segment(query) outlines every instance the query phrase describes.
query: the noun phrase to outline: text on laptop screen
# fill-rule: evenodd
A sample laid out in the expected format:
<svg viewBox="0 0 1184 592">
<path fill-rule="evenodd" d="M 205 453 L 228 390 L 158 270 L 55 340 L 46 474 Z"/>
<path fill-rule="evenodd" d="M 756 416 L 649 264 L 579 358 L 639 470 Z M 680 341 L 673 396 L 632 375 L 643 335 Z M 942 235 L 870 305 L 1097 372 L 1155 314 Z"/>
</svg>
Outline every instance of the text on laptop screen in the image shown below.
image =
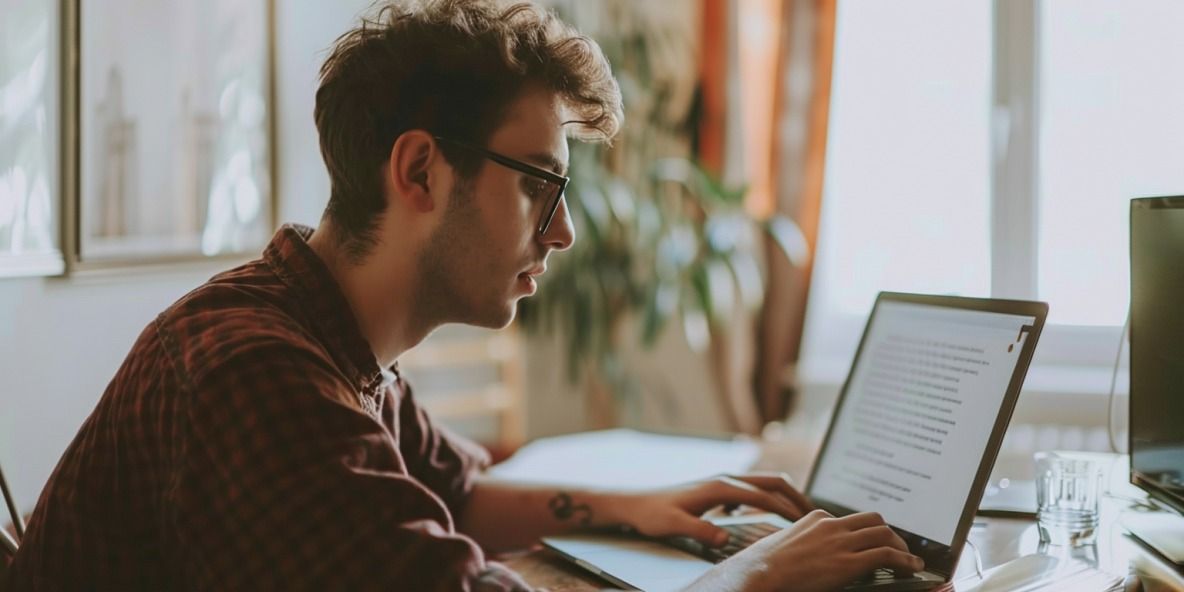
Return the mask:
<svg viewBox="0 0 1184 592">
<path fill-rule="evenodd" d="M 1030 328 L 1037 320 L 1033 317 L 881 300 L 876 310 L 829 436 L 829 440 L 809 490 L 812 496 L 859 511 L 878 511 L 889 524 L 945 545 L 950 545 Z"/>
</svg>

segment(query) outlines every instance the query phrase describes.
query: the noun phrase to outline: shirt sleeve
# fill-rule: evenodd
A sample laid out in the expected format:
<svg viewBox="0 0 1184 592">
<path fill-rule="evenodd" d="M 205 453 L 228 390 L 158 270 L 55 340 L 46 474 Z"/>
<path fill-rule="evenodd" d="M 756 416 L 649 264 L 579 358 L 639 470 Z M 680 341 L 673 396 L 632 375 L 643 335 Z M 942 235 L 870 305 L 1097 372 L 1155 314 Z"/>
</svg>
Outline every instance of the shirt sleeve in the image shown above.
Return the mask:
<svg viewBox="0 0 1184 592">
<path fill-rule="evenodd" d="M 382 425 L 350 403 L 356 396 L 345 379 L 316 351 L 281 341 L 240 346 L 231 359 L 190 382 L 189 404 L 181 454 L 170 519 L 185 556 L 175 558 L 194 585 L 202 589 L 237 590 L 278 589 L 382 589 L 490 592 L 529 590 L 514 573 L 485 560 L 477 543 L 455 531 L 451 514 L 431 490 L 408 473 L 392 437 Z"/>
<path fill-rule="evenodd" d="M 435 422 L 425 410 L 417 404 L 411 386 L 400 376 L 394 386 L 395 396 L 400 396 L 398 417 L 400 434 L 399 445 L 408 465 L 408 470 L 415 478 L 433 491 L 445 504 L 454 517 L 459 516 L 477 478 L 490 465 L 490 455 L 483 447 Z"/>
</svg>

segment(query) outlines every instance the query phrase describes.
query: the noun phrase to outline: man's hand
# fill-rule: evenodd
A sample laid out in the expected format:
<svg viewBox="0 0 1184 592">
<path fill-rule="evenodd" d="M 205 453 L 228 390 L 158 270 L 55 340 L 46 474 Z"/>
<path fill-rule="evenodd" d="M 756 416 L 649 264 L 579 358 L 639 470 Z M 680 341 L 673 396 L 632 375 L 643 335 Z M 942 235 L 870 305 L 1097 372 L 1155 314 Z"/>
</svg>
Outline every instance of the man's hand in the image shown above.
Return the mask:
<svg viewBox="0 0 1184 592">
<path fill-rule="evenodd" d="M 618 492 L 557 489 L 527 484 L 504 483 L 490 477 L 477 480 L 458 519 L 458 529 L 490 551 L 506 551 L 527 548 L 541 537 L 587 528 L 626 527 L 651 537 L 688 536 L 712 547 L 724 545 L 727 532 L 701 518 L 702 514 L 716 507 L 744 505 L 778 514 L 792 520 L 799 518 L 813 507 L 783 473 L 752 473 L 738 476 L 727 476 L 651 492 Z"/>
<path fill-rule="evenodd" d="M 720 506 L 745 505 L 778 514 L 790 520 L 797 520 L 813 507 L 806 498 L 798 491 L 786 475 L 781 473 L 753 473 L 739 476 L 728 476 L 658 491 L 625 495 L 615 501 L 612 513 L 619 521 L 644 535 L 653 537 L 686 536 L 693 538 L 708 546 L 722 546 L 727 540 L 728 534 L 722 529 L 702 519 L 701 515 L 711 509 Z"/>
<path fill-rule="evenodd" d="M 716 566 L 687 591 L 770 592 L 792 588 L 796 591 L 807 592 L 834 590 L 878 568 L 886 567 L 907 573 L 923 569 L 923 560 L 909 553 L 905 542 L 876 513 L 863 513 L 837 518 L 817 509 L 799 520 L 791 527 L 768 536 Z"/>
</svg>

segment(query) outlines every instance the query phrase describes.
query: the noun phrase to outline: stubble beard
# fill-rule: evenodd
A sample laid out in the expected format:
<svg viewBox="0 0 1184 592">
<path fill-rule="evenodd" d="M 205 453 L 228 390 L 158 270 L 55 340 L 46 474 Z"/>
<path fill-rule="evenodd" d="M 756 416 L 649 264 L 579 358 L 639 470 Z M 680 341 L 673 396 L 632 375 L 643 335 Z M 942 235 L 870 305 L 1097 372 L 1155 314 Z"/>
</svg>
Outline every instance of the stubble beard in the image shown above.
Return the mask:
<svg viewBox="0 0 1184 592">
<path fill-rule="evenodd" d="M 418 259 L 419 275 L 413 309 L 416 319 L 433 328 L 448 323 L 461 323 L 491 328 L 500 328 L 509 322 L 502 311 L 486 310 L 490 303 L 466 300 L 466 295 L 474 285 L 482 282 L 479 269 L 474 269 L 474 262 L 480 260 L 482 227 L 479 214 L 474 202 L 474 190 L 472 180 L 460 180 L 450 193 L 449 205 L 439 226 L 422 250 Z"/>
</svg>

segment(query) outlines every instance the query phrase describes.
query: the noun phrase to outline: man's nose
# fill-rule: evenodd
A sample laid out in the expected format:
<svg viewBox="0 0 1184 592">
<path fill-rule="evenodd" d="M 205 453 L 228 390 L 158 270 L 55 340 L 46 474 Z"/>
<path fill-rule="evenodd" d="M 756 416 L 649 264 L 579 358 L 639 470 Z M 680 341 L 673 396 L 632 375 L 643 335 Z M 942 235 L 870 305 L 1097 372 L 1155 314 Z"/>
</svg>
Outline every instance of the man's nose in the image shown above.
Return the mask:
<svg viewBox="0 0 1184 592">
<path fill-rule="evenodd" d="M 550 225 L 540 239 L 545 246 L 556 251 L 562 251 L 571 247 L 575 239 L 575 231 L 567 205 L 566 196 L 562 196 Z"/>
</svg>

